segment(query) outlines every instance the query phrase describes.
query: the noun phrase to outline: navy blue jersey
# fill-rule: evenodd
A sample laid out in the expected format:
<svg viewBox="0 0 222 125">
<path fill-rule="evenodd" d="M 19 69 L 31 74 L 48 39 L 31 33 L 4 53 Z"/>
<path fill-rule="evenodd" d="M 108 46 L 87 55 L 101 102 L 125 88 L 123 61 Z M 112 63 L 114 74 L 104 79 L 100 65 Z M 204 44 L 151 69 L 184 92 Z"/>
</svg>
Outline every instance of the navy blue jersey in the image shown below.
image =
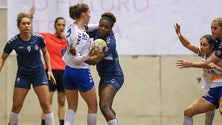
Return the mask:
<svg viewBox="0 0 222 125">
<path fill-rule="evenodd" d="M 32 76 L 36 73 L 42 70 L 44 70 L 44 68 L 43 64 L 41 60 L 41 54 L 40 50 L 45 47 L 45 42 L 42 36 L 38 34 L 32 33 L 31 34 L 31 39 L 28 41 L 24 41 L 20 38 L 20 34 L 17 35 L 10 39 L 6 44 L 4 50 L 5 53 L 10 54 L 14 49 L 17 55 L 18 70 L 17 73 L 24 76 Z"/>
<path fill-rule="evenodd" d="M 104 39 L 102 39 L 106 42 L 108 49 L 108 51 L 104 52 L 104 53 L 106 57 L 99 63 L 96 66 L 98 73 L 101 78 L 107 78 L 118 77 L 123 79 L 124 77 L 123 72 L 119 63 L 118 52 L 117 54 L 116 45 L 116 41 L 115 37 L 113 33 L 111 33 Z M 89 33 L 90 37 L 94 38 L 94 40 L 99 38 L 98 35 L 98 30 L 96 30 Z"/>
<path fill-rule="evenodd" d="M 218 39 L 216 39 L 217 41 L 215 52 L 215 56 L 220 57 L 218 58 L 222 58 L 222 41 Z"/>
</svg>

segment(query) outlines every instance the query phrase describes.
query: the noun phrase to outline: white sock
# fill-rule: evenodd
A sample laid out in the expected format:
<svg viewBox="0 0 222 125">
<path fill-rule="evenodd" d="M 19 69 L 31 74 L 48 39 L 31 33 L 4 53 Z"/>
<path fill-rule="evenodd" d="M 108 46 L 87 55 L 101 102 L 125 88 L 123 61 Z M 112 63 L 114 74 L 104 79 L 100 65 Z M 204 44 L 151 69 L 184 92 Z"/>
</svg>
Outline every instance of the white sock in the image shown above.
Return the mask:
<svg viewBox="0 0 222 125">
<path fill-rule="evenodd" d="M 10 114 L 9 121 L 9 125 L 18 125 L 19 119 L 19 113 L 15 113 L 11 112 Z"/>
<path fill-rule="evenodd" d="M 211 110 L 213 111 L 210 111 L 206 113 L 205 114 L 205 125 L 212 125 L 214 116 L 215 116 L 215 110 Z"/>
<path fill-rule="evenodd" d="M 51 113 L 45 114 L 44 113 L 45 121 L 46 125 L 54 125 L 54 115 L 52 111 Z"/>
<path fill-rule="evenodd" d="M 69 109 L 66 113 L 64 121 L 64 125 L 73 125 L 74 121 L 75 112 L 73 110 Z"/>
<path fill-rule="evenodd" d="M 117 119 L 113 119 L 113 120 L 108 121 L 108 125 L 119 125 L 118 122 L 118 120 Z"/>
<path fill-rule="evenodd" d="M 184 118 L 183 125 L 193 125 L 193 118 L 191 117 L 184 116 Z"/>
<path fill-rule="evenodd" d="M 97 114 L 95 113 L 88 113 L 87 118 L 87 125 L 97 125 Z"/>
</svg>

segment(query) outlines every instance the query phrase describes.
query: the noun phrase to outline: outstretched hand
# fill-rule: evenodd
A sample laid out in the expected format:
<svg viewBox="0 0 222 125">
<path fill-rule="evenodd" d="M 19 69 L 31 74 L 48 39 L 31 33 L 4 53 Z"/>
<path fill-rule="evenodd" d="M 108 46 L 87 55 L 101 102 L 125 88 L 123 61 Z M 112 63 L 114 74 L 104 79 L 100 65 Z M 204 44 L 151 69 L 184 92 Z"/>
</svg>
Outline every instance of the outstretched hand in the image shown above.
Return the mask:
<svg viewBox="0 0 222 125">
<path fill-rule="evenodd" d="M 180 26 L 177 22 L 174 26 L 176 34 L 178 35 L 178 38 L 181 34 L 180 29 Z"/>
<path fill-rule="evenodd" d="M 191 67 L 192 62 L 191 62 L 184 60 L 177 60 L 176 65 L 178 67 L 181 69 L 183 68 L 187 68 Z"/>
</svg>

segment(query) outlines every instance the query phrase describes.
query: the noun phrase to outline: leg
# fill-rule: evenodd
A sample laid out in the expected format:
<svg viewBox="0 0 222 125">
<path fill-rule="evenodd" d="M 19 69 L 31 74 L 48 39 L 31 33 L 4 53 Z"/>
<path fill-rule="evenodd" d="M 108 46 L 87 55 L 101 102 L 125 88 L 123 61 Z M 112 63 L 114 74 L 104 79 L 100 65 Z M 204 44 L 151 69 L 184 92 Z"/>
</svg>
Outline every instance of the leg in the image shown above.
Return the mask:
<svg viewBox="0 0 222 125">
<path fill-rule="evenodd" d="M 95 85 L 93 88 L 86 92 L 80 92 L 80 93 L 82 97 L 86 103 L 88 107 L 88 112 L 87 121 L 87 125 L 96 125 L 97 123 L 97 105 L 98 107 L 97 100 L 96 92 Z"/>
<path fill-rule="evenodd" d="M 59 125 L 64 125 L 65 109 L 65 92 L 63 84 L 63 79 L 64 71 L 62 70 L 52 70 L 54 77 L 56 80 L 56 85 L 55 85 L 51 82 L 49 82 L 49 89 L 50 91 L 54 91 L 54 93 L 57 89 L 57 97 L 58 111 Z"/>
<path fill-rule="evenodd" d="M 50 99 L 50 92 L 49 94 L 48 86 L 44 85 L 40 85 L 42 86 L 38 86 L 34 88 L 34 90 L 38 97 L 40 105 L 44 114 L 45 120 L 46 121 L 46 125 L 54 125 L 54 118 L 53 113 L 51 108 Z"/>
<path fill-rule="evenodd" d="M 50 105 L 52 105 L 53 99 L 54 91 L 50 91 Z M 42 114 L 42 118 L 41 125 L 47 125 L 45 123 L 44 114 L 43 112 Z"/>
<path fill-rule="evenodd" d="M 205 113 L 205 125 L 212 125 L 214 116 L 215 116 L 215 110 L 211 110 L 213 111 L 209 111 Z"/>
<path fill-rule="evenodd" d="M 222 95 L 219 100 L 219 109 L 221 116 L 222 114 Z"/>
<path fill-rule="evenodd" d="M 193 124 L 192 117 L 195 115 L 207 112 L 215 109 L 215 106 L 206 100 L 202 97 L 196 100 L 188 106 L 185 108 L 184 113 L 184 121 L 183 125 L 191 125 Z"/>
<path fill-rule="evenodd" d="M 196 100 L 195 101 L 185 108 L 184 115 L 190 117 L 194 116 L 195 115 L 207 112 L 215 109 L 215 106 L 203 98 L 202 97 Z"/>
<path fill-rule="evenodd" d="M 28 89 L 20 88 L 14 88 L 13 99 L 13 104 L 9 120 L 9 125 L 11 125 L 18 124 L 19 120 L 18 119 L 19 112 L 20 112 L 24 102 L 26 96 L 29 90 Z"/>
<path fill-rule="evenodd" d="M 100 97 L 99 103 L 100 109 L 105 118 L 108 122 L 112 122 L 108 124 L 112 125 L 110 124 L 114 122 L 116 122 L 113 125 L 117 124 L 116 115 L 113 109 L 112 110 L 112 106 L 113 100 L 116 94 L 117 90 L 115 87 L 109 84 L 105 84 L 99 88 L 99 99 Z"/>
<path fill-rule="evenodd" d="M 28 89 L 20 88 L 14 88 L 13 99 L 13 103 L 12 112 L 17 113 L 19 113 L 22 107 L 26 96 L 29 90 Z"/>
<path fill-rule="evenodd" d="M 58 92 L 58 114 L 60 122 L 60 125 L 63 125 L 64 124 L 65 110 L 65 92 Z"/>
<path fill-rule="evenodd" d="M 78 90 L 74 89 L 76 90 L 65 90 L 65 92 L 68 104 L 68 111 L 66 113 L 64 121 L 64 125 L 73 125 L 74 121 L 74 117 L 76 110 L 77 112 L 78 102 Z"/>
</svg>

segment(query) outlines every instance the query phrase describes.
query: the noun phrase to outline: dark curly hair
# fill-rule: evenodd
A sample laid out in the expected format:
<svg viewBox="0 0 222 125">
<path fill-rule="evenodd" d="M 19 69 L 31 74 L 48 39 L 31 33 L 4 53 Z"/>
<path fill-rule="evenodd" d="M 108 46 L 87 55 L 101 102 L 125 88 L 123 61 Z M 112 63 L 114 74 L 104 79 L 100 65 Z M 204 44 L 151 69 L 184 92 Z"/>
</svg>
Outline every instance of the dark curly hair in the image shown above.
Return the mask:
<svg viewBox="0 0 222 125">
<path fill-rule="evenodd" d="M 110 22 L 112 27 L 113 27 L 114 23 L 115 25 L 116 19 L 116 18 L 113 13 L 109 12 L 104 12 L 101 16 L 101 17 L 100 21 L 104 20 L 104 19 Z"/>
</svg>

